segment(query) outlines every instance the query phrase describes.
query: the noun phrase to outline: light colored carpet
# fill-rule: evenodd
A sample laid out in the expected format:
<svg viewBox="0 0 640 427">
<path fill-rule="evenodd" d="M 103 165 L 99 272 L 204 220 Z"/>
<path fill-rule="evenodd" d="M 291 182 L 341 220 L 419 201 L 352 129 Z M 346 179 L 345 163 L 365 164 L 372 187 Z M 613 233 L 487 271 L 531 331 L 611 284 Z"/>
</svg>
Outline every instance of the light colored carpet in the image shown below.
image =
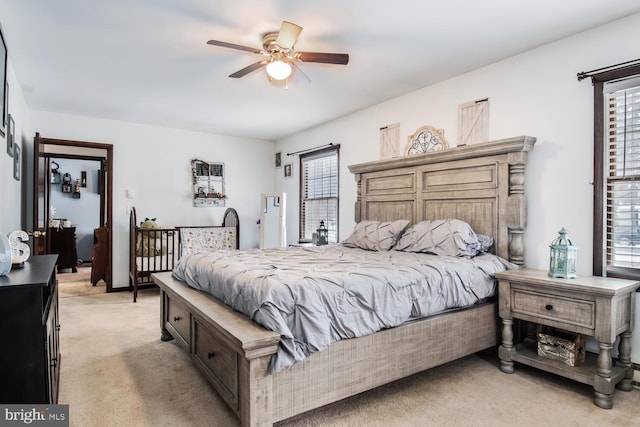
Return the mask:
<svg viewBox="0 0 640 427">
<path fill-rule="evenodd" d="M 91 274 L 91 265 L 83 265 L 78 267 L 76 273 L 72 273 L 70 269 L 65 269 L 64 272 L 58 272 L 56 277 L 59 285 L 59 298 L 66 298 L 70 297 L 92 295 L 106 293 L 106 285 L 104 281 L 100 281 L 93 287 L 90 282 Z"/>
<path fill-rule="evenodd" d="M 191 362 L 187 353 L 173 342 L 160 342 L 159 305 L 159 290 L 141 290 L 137 304 L 132 303 L 130 292 L 79 296 L 60 300 L 61 352 L 60 403 L 70 404 L 71 426 L 236 426 L 240 423 Z M 594 406 L 590 387 L 517 364 L 515 374 L 507 375 L 499 370 L 496 355 L 488 352 L 468 357 L 283 422 L 282 426 L 579 426 L 638 426 L 640 418 L 640 389 L 629 392 L 615 391 L 613 410 L 604 410 Z"/>
</svg>

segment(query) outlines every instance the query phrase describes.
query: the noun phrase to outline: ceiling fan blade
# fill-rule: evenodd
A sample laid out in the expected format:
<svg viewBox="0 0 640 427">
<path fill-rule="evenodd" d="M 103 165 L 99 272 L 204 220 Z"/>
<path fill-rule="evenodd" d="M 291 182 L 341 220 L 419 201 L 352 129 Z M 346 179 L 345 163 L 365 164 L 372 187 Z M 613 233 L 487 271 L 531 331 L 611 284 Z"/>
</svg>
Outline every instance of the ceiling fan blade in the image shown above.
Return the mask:
<svg viewBox="0 0 640 427">
<path fill-rule="evenodd" d="M 277 38 L 276 42 L 281 48 L 286 49 L 291 49 L 294 45 L 298 38 L 303 28 L 293 23 L 287 21 L 283 21 Z"/>
<path fill-rule="evenodd" d="M 332 64 L 347 65 L 349 61 L 349 54 L 333 53 L 307 52 L 295 52 L 294 57 L 299 60 L 305 62 L 324 63 L 328 64 Z"/>
<path fill-rule="evenodd" d="M 245 51 L 257 54 L 261 54 L 262 52 L 261 50 L 254 48 L 235 44 L 221 41 L 214 40 L 210 40 L 206 43 L 214 46 L 218 46 L 233 49 Z"/>
<path fill-rule="evenodd" d="M 267 64 L 268 60 L 263 60 L 252 64 L 240 70 L 239 70 L 234 73 L 229 75 L 230 78 L 240 78 L 245 76 L 246 75 L 263 67 Z"/>
</svg>

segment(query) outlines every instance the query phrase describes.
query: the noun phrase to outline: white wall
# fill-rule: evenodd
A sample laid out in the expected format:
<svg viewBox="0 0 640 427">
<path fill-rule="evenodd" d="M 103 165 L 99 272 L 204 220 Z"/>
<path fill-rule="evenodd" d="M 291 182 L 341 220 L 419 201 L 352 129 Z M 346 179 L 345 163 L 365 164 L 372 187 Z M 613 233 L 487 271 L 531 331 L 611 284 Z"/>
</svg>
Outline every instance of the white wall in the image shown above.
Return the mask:
<svg viewBox="0 0 640 427">
<path fill-rule="evenodd" d="M 9 86 L 9 94 L 8 111 L 13 117 L 15 124 L 15 139 L 21 147 L 22 167 L 21 181 L 16 181 L 13 177 L 13 158 L 7 154 L 6 138 L 0 138 L 0 233 L 5 235 L 15 230 L 26 229 L 24 220 L 21 216 L 21 204 L 25 199 L 22 195 L 26 192 L 27 184 L 31 179 L 24 166 L 31 151 L 29 119 L 28 110 L 19 84 L 13 69 L 9 55 L 7 74 L 7 79 Z M 11 49 L 8 54 L 11 55 Z"/>
<path fill-rule="evenodd" d="M 113 288 L 128 286 L 128 224 L 130 207 L 135 206 L 138 218 L 155 217 L 160 225 L 221 225 L 225 207 L 195 208 L 192 202 L 190 160 L 194 157 L 207 161 L 224 162 L 226 169 L 226 179 L 227 207 L 233 207 L 238 211 L 241 226 L 240 233 L 242 249 L 257 247 L 259 242 L 258 228 L 255 223 L 260 216 L 260 193 L 273 191 L 273 160 L 274 144 L 269 141 L 231 137 L 116 121 L 38 111 L 32 111 L 31 118 L 33 132 L 39 132 L 42 137 L 114 144 L 113 209 Z M 126 190 L 133 192 L 133 198 L 127 198 Z"/>
<path fill-rule="evenodd" d="M 570 231 L 570 236 L 579 248 L 577 269 L 579 274 L 592 274 L 593 132 L 593 89 L 589 80 L 577 81 L 576 73 L 639 58 L 640 50 L 637 45 L 619 42 L 619 40 L 640 40 L 640 14 L 531 51 L 389 101 L 289 137 L 277 142 L 276 149 L 285 153 L 333 142 L 340 143 L 340 238 L 344 239 L 353 229 L 356 188 L 353 176 L 348 172 L 347 165 L 379 159 L 379 127 L 400 122 L 401 146 L 405 145 L 408 136 L 421 126 L 428 125 L 443 129 L 450 145 L 455 147 L 457 139 L 458 106 L 463 103 L 488 97 L 490 101 L 490 140 L 522 135 L 538 137 L 535 149 L 531 152 L 526 173 L 526 191 L 529 201 L 528 225 L 525 237 L 525 261 L 527 267 L 548 269 L 549 245 L 563 225 Z M 289 193 L 288 218 L 289 242 L 296 241 L 298 233 L 298 199 L 297 180 L 285 180 L 279 169 L 276 173 L 276 190 Z M 633 360 L 640 363 L 640 307 L 636 306 L 636 324 L 633 345 Z"/>
</svg>

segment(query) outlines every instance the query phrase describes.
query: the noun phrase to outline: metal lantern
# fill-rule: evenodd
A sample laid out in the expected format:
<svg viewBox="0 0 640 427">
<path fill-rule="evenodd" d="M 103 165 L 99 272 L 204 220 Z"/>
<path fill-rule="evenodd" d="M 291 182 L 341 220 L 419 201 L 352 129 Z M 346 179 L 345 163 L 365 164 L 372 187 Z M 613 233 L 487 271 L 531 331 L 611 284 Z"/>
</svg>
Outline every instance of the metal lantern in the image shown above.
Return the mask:
<svg viewBox="0 0 640 427">
<path fill-rule="evenodd" d="M 577 248 L 568 237 L 568 231 L 563 227 L 559 232 L 559 237 L 554 240 L 550 246 L 550 263 L 549 276 L 551 277 L 566 278 L 577 278 L 576 271 Z"/>
<path fill-rule="evenodd" d="M 321 219 L 319 228 L 317 230 L 317 245 L 327 245 L 328 243 L 328 230 L 325 225 L 323 219 L 322 221 Z"/>
</svg>

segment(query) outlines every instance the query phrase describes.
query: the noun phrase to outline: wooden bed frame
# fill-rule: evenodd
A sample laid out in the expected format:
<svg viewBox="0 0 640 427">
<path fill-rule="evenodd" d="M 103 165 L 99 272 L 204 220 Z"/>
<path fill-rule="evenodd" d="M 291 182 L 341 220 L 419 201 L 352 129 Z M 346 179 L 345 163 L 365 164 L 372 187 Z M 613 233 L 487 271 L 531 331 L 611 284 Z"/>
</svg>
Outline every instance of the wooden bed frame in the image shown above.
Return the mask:
<svg viewBox="0 0 640 427">
<path fill-rule="evenodd" d="M 196 226 L 168 227 L 153 229 L 140 229 L 136 216 L 136 208 L 132 207 L 130 214 L 129 277 L 129 288 L 133 293 L 133 301 L 136 302 L 138 290 L 157 286 L 151 277 L 152 273 L 172 271 L 180 256 L 181 240 L 180 229 L 185 228 L 203 228 L 201 229 L 228 227 L 235 227 L 236 231 L 235 249 L 239 249 L 240 232 L 239 227 L 239 218 L 235 209 L 229 207 L 224 213 L 222 226 Z M 146 243 L 152 252 L 156 250 L 156 242 L 159 241 L 177 249 L 162 257 L 144 257 L 149 259 L 138 267 L 136 251 L 137 243 L 139 238 Z"/>
<path fill-rule="evenodd" d="M 217 301 L 211 296 L 190 288 L 167 273 L 159 273 L 152 276 L 161 289 L 161 327 L 163 340 L 174 339 L 191 353 L 194 363 L 235 412 L 244 426 L 267 425 L 494 346 L 499 342 L 496 302 L 487 303 L 405 323 L 401 326 L 358 338 L 339 341 L 285 370 L 272 374 L 268 370 L 270 356 L 276 352 L 279 336 Z M 528 152 L 533 149 L 535 138 L 524 136 L 418 155 L 349 166 L 357 181 L 356 221 L 408 219 L 413 223 L 425 219 L 457 218 L 469 222 L 477 232 L 495 236 L 495 253 L 517 264 L 524 264 L 523 232 L 526 226 L 527 203 L 524 191 L 524 175 Z"/>
</svg>

